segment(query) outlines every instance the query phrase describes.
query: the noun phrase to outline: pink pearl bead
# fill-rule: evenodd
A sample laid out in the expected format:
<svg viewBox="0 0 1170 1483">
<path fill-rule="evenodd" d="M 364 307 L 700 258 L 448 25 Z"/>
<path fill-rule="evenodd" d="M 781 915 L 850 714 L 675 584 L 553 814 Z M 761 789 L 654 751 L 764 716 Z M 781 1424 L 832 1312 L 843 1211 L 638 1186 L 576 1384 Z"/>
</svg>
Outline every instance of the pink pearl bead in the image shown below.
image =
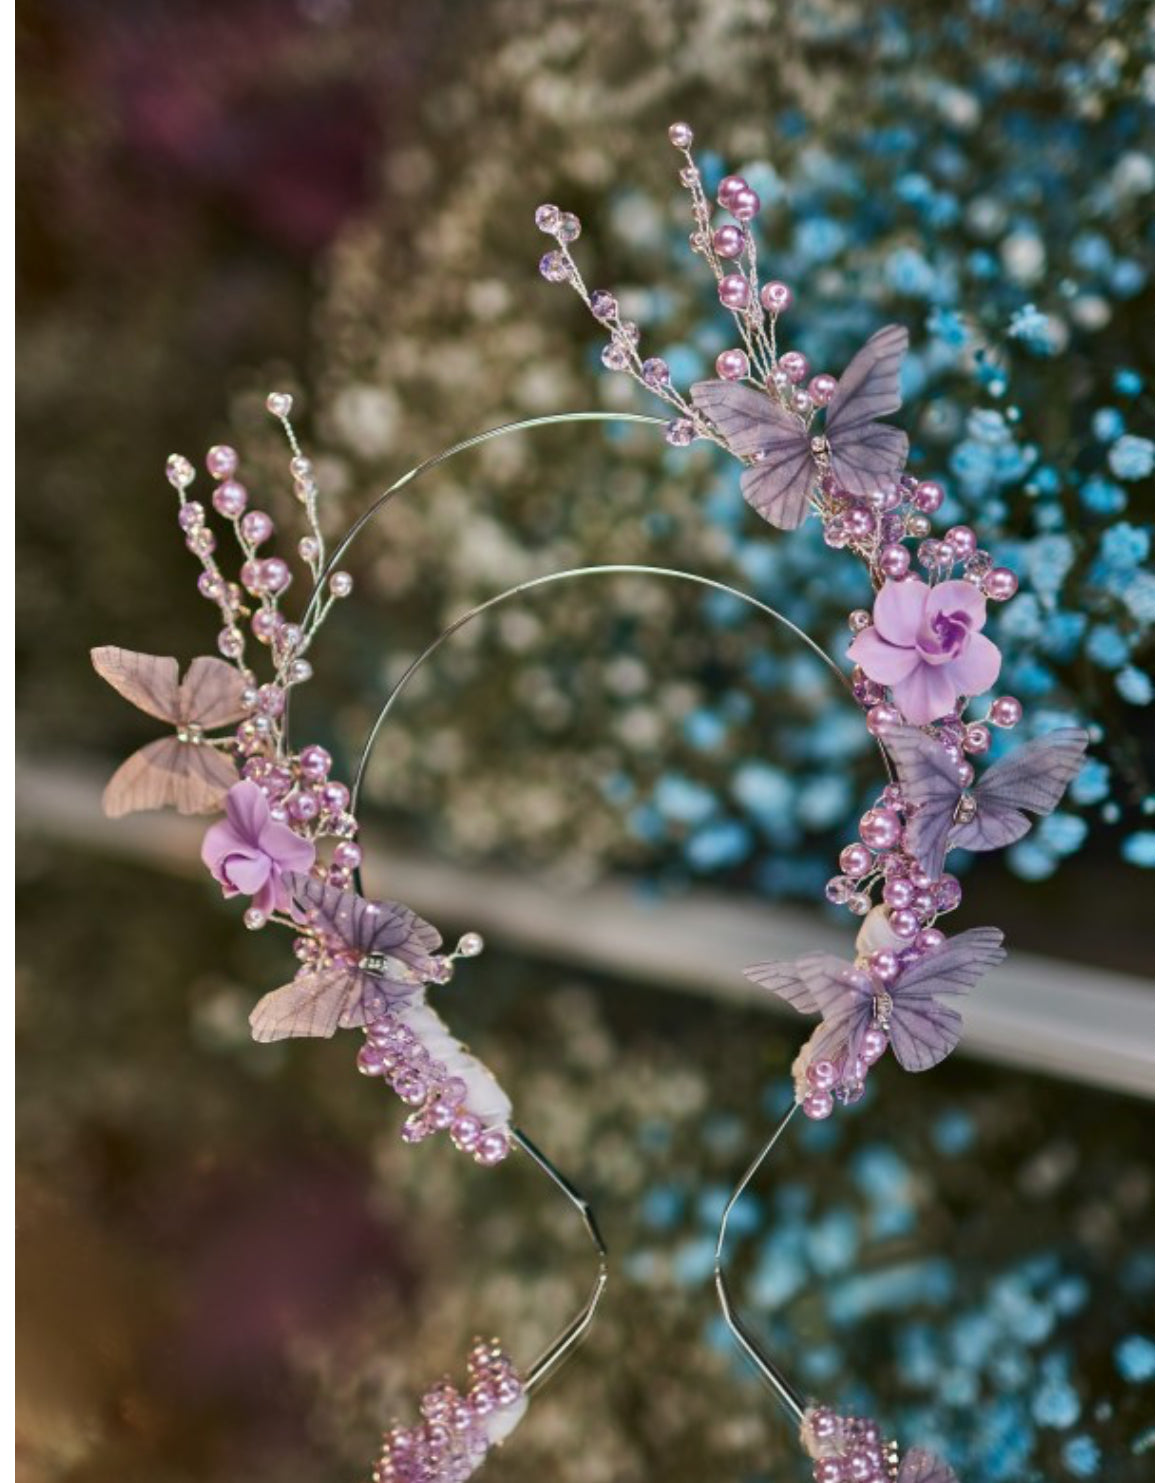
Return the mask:
<svg viewBox="0 0 1170 1483">
<path fill-rule="evenodd" d="M 809 1425 L 812 1436 L 819 1441 L 826 1441 L 836 1437 L 839 1419 L 831 1409 L 825 1406 L 819 1406 L 809 1416 Z"/>
<path fill-rule="evenodd" d="M 750 285 L 748 279 L 740 274 L 729 274 L 720 281 L 718 287 L 718 295 L 723 306 L 736 310 L 742 310 L 747 307 L 750 299 Z"/>
<path fill-rule="evenodd" d="M 1018 724 L 1023 714 L 1023 705 L 1016 697 L 1004 696 L 994 700 L 990 708 L 990 718 L 995 725 L 1008 730 Z"/>
<path fill-rule="evenodd" d="M 217 445 L 208 450 L 206 457 L 206 466 L 209 473 L 216 479 L 229 479 L 238 467 L 238 453 L 228 445 Z"/>
<path fill-rule="evenodd" d="M 712 236 L 712 245 L 716 254 L 725 259 L 733 259 L 739 257 L 743 252 L 745 239 L 742 231 L 738 226 L 726 225 L 717 229 Z"/>
<path fill-rule="evenodd" d="M 861 817 L 859 832 L 864 843 L 874 850 L 887 850 L 893 848 L 901 838 L 902 827 L 897 815 L 891 809 L 877 808 L 869 811 Z"/>
<path fill-rule="evenodd" d="M 988 572 L 983 583 L 983 589 L 987 596 L 995 601 L 1005 601 L 1013 597 L 1018 589 L 1018 578 L 1009 568 L 997 567 Z"/>
<path fill-rule="evenodd" d="M 298 791 L 288 799 L 286 805 L 290 817 L 299 822 L 307 822 L 315 818 L 319 811 L 319 802 L 316 796 L 310 791 Z"/>
<path fill-rule="evenodd" d="M 332 763 L 332 757 L 325 748 L 318 745 L 310 745 L 303 749 L 299 755 L 299 763 L 302 776 L 311 780 L 320 781 L 327 777 Z"/>
<path fill-rule="evenodd" d="M 871 1026 L 863 1035 L 859 1053 L 862 1061 L 868 1066 L 872 1066 L 881 1058 L 888 1046 L 888 1039 L 885 1033 L 875 1026 Z"/>
<path fill-rule="evenodd" d="M 890 927 L 896 936 L 909 941 L 915 938 L 922 924 L 914 912 L 908 909 L 901 909 L 890 912 L 888 920 Z"/>
<path fill-rule="evenodd" d="M 722 178 L 717 187 L 716 197 L 719 204 L 725 208 L 729 208 L 737 195 L 748 188 L 747 182 L 740 175 L 732 174 Z"/>
<path fill-rule="evenodd" d="M 961 786 L 964 788 L 970 787 L 974 780 L 974 768 L 972 764 L 964 760 L 959 762 L 956 767 L 956 776 Z"/>
<path fill-rule="evenodd" d="M 916 486 L 913 496 L 914 502 L 918 509 L 927 514 L 935 513 L 943 503 L 945 492 L 940 484 L 934 481 L 922 481 Z"/>
<path fill-rule="evenodd" d="M 729 206 L 732 215 L 740 222 L 747 222 L 754 218 L 759 213 L 761 206 L 760 198 L 754 191 L 746 187 L 734 196 Z"/>
<path fill-rule="evenodd" d="M 807 1095 L 802 1104 L 802 1109 L 807 1116 L 814 1120 L 822 1120 L 830 1116 L 833 1110 L 834 1100 L 830 1090 L 814 1090 Z"/>
<path fill-rule="evenodd" d="M 726 350 L 720 353 L 716 360 L 716 372 L 721 379 L 730 380 L 739 380 L 747 376 L 750 368 L 748 357 L 743 350 L 736 348 Z"/>
<path fill-rule="evenodd" d="M 881 949 L 868 957 L 868 970 L 876 979 L 885 984 L 892 983 L 899 975 L 901 967 L 897 954 L 892 949 Z"/>
<path fill-rule="evenodd" d="M 262 544 L 270 538 L 274 529 L 272 520 L 266 513 L 253 509 L 243 516 L 241 523 L 241 532 L 248 543 L 255 546 Z"/>
<path fill-rule="evenodd" d="M 668 131 L 668 138 L 675 147 L 683 150 L 688 149 L 693 141 L 693 131 L 690 125 L 685 122 L 680 121 L 672 124 Z"/>
<path fill-rule="evenodd" d="M 894 910 L 909 906 L 915 895 L 915 888 L 911 881 L 903 877 L 896 877 L 886 880 L 883 889 L 883 901 Z"/>
<path fill-rule="evenodd" d="M 974 531 L 968 526 L 960 525 L 952 527 L 946 534 L 945 541 L 951 548 L 957 560 L 964 560 L 972 554 L 977 546 L 977 539 Z"/>
<path fill-rule="evenodd" d="M 901 721 L 900 713 L 894 705 L 884 702 L 880 702 L 869 709 L 866 718 L 866 726 L 872 736 L 880 737 Z"/>
<path fill-rule="evenodd" d="M 333 853 L 333 863 L 344 869 L 351 870 L 355 869 L 362 863 L 363 853 L 361 846 L 354 841 L 347 840 L 338 844 Z"/>
<path fill-rule="evenodd" d="M 879 567 L 884 575 L 894 580 L 900 580 L 906 576 L 911 567 L 911 556 L 908 548 L 899 544 L 886 545 L 882 550 L 879 559 Z"/>
<path fill-rule="evenodd" d="M 945 935 L 941 930 L 932 927 L 921 930 L 915 937 L 915 946 L 925 953 L 935 951 L 943 945 L 946 940 Z"/>
<path fill-rule="evenodd" d="M 247 505 L 247 492 L 245 486 L 234 480 L 227 480 L 216 488 L 212 497 L 212 503 L 216 511 L 226 518 L 234 519 L 243 514 Z"/>
<path fill-rule="evenodd" d="M 760 291 L 761 304 L 768 313 L 779 314 L 785 312 L 791 305 L 793 296 L 791 288 L 781 281 L 773 280 L 764 284 Z"/>
<path fill-rule="evenodd" d="M 847 846 L 842 850 L 839 859 L 840 868 L 846 876 L 857 879 L 867 874 L 872 867 L 873 859 L 871 851 L 861 844 L 855 843 Z"/>
<path fill-rule="evenodd" d="M 322 801 L 325 808 L 329 813 L 338 814 L 344 812 L 349 803 L 350 795 L 348 787 L 340 782 L 334 781 L 326 783 L 322 790 Z"/>
<path fill-rule="evenodd" d="M 977 755 L 987 752 L 991 742 L 991 734 L 989 728 L 981 723 L 974 723 L 966 727 L 963 743 L 964 750 L 971 754 Z"/>
<path fill-rule="evenodd" d="M 810 1086 L 815 1090 L 831 1090 L 838 1078 L 838 1069 L 833 1061 L 826 1059 L 821 1059 L 812 1063 L 808 1069 L 807 1078 Z"/>
<path fill-rule="evenodd" d="M 845 526 L 851 537 L 862 540 L 873 534 L 875 527 L 875 520 L 873 514 L 867 509 L 859 507 L 848 511 L 844 518 Z"/>
<path fill-rule="evenodd" d="M 280 558 L 274 557 L 266 560 L 262 563 L 260 577 L 263 588 L 270 593 L 278 594 L 284 591 L 289 585 L 291 581 L 291 574 L 286 562 Z"/>
<path fill-rule="evenodd" d="M 813 1475 L 815 1483 L 846 1483 L 845 1463 L 839 1458 L 835 1457 L 826 1457 L 818 1460 L 814 1465 Z"/>
<path fill-rule="evenodd" d="M 879 1474 L 875 1472 L 872 1461 L 866 1452 L 855 1451 L 848 1454 L 846 1461 L 846 1476 L 850 1483 L 878 1483 Z"/>
<path fill-rule="evenodd" d="M 792 383 L 800 383 L 808 373 L 809 365 L 807 358 L 798 351 L 790 351 L 782 355 L 778 363 L 780 368 L 787 376 Z"/>
<path fill-rule="evenodd" d="M 814 405 L 818 407 L 824 407 L 831 399 L 837 387 L 836 378 L 826 373 L 819 373 L 810 381 L 808 390 Z"/>
<path fill-rule="evenodd" d="M 376 1045 L 367 1040 L 358 1051 L 356 1059 L 359 1072 L 364 1075 L 371 1077 L 381 1075 L 385 1069 L 383 1051 Z"/>
<path fill-rule="evenodd" d="M 478 1141 L 483 1131 L 481 1121 L 474 1116 L 467 1114 L 456 1119 L 452 1126 L 451 1133 L 452 1139 L 460 1149 L 470 1150 Z"/>
</svg>

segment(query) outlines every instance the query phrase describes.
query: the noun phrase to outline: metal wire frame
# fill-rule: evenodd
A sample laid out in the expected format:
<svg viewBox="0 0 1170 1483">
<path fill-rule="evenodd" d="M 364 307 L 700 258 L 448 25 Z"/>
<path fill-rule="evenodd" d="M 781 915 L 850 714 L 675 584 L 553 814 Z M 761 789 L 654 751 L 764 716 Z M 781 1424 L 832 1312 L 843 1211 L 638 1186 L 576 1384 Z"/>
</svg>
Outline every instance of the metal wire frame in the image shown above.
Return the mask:
<svg viewBox="0 0 1170 1483">
<path fill-rule="evenodd" d="M 555 571 L 515 585 L 470 608 L 451 622 L 411 661 L 390 690 L 364 742 L 353 778 L 351 808 L 356 814 L 366 774 L 380 733 L 412 678 L 460 629 L 503 603 L 553 585 L 590 576 L 631 575 L 669 579 L 693 584 L 734 598 L 760 611 L 813 652 L 849 691 L 851 681 L 816 641 L 784 614 L 754 596 L 711 577 L 683 570 L 640 564 L 610 563 Z M 574 1208 L 586 1230 L 599 1264 L 588 1300 L 524 1374 L 525 1390 L 531 1393 L 550 1379 L 585 1340 L 608 1283 L 608 1255 L 605 1240 L 591 1206 L 562 1172 L 520 1128 L 512 1126 L 511 1139 Z M 538 428 L 580 422 L 623 423 L 664 426 L 664 419 L 627 413 L 581 412 L 550 415 L 506 424 L 475 435 L 416 465 L 386 490 L 349 528 L 326 563 L 307 605 L 303 625 L 307 630 L 328 587 L 328 580 L 362 531 L 400 494 L 426 472 L 458 454 L 502 436 Z M 713 1261 L 713 1278 L 721 1312 L 735 1339 L 789 1417 L 799 1427 L 806 1403 L 798 1390 L 777 1367 L 740 1316 L 730 1296 L 725 1268 L 725 1250 L 731 1217 L 736 1204 L 784 1134 L 799 1106 L 794 1102 L 735 1187 L 723 1211 Z M 887 776 L 893 778 L 890 760 L 878 741 Z M 355 873 L 355 890 L 361 891 L 360 871 Z"/>
</svg>

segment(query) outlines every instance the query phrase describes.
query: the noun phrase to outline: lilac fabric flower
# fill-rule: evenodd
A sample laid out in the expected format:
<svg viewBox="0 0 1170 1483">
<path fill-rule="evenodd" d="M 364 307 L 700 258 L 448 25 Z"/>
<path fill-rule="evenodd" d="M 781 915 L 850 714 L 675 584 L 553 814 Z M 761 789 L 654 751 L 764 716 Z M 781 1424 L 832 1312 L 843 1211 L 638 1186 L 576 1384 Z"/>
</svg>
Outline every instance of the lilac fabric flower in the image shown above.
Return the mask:
<svg viewBox="0 0 1170 1483">
<path fill-rule="evenodd" d="M 268 917 L 274 910 L 288 911 L 292 900 L 282 878 L 289 872 L 307 872 L 315 862 L 316 852 L 312 843 L 294 833 L 286 824 L 272 818 L 265 794 L 254 782 L 242 781 L 231 788 L 226 797 L 226 817 L 206 831 L 201 852 L 203 861 L 223 889 L 226 898 L 239 894 L 252 896 L 254 905 Z"/>
<path fill-rule="evenodd" d="M 857 635 L 846 653 L 873 681 L 891 688 L 893 700 L 909 723 L 923 726 L 952 712 L 959 696 L 971 698 L 988 690 L 998 677 L 1001 664 L 1000 650 L 981 632 L 986 620 L 986 600 L 976 587 L 966 581 L 946 581 L 932 588 L 915 577 L 900 581 L 887 581 L 875 599 L 872 625 Z"/>
</svg>

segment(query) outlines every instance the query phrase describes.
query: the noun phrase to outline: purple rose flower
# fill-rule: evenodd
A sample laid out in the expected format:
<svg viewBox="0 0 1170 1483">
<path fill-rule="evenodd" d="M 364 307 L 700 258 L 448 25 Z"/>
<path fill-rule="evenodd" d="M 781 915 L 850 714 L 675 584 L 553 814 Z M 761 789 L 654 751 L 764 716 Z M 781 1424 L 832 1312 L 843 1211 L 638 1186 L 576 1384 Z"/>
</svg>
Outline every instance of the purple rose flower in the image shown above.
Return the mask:
<svg viewBox="0 0 1170 1483">
<path fill-rule="evenodd" d="M 890 687 L 893 700 L 908 723 L 923 726 L 952 712 L 959 696 L 971 698 L 988 690 L 996 681 L 1002 664 L 999 649 L 981 632 L 986 620 L 986 599 L 970 582 L 948 581 L 932 587 L 913 577 L 900 581 L 887 581 L 875 599 L 872 625 L 858 634 L 846 653 L 873 682 Z"/>
<path fill-rule="evenodd" d="M 254 782 L 244 781 L 233 786 L 226 795 L 226 817 L 206 831 L 201 852 L 204 863 L 223 888 L 224 896 L 249 895 L 267 919 L 275 910 L 287 911 L 292 902 L 282 878 L 287 872 L 307 872 L 315 862 L 316 852 L 312 843 L 294 833 L 286 824 L 272 818 L 265 794 Z"/>
</svg>

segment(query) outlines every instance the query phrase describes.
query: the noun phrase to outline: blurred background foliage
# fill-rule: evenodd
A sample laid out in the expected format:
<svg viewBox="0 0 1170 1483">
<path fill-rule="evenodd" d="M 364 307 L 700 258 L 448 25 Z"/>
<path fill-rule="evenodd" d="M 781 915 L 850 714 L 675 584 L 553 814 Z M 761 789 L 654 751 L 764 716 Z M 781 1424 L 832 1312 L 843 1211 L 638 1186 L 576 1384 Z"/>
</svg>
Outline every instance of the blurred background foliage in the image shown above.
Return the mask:
<svg viewBox="0 0 1170 1483">
<path fill-rule="evenodd" d="M 87 648 L 101 641 L 185 656 L 207 651 L 214 631 L 161 474 L 166 454 L 229 439 L 243 449 L 245 479 L 291 531 L 285 455 L 261 401 L 271 387 L 293 389 L 336 534 L 402 471 L 460 437 L 511 418 L 593 407 L 649 411 L 599 365 L 601 341 L 582 306 L 539 280 L 533 207 L 552 199 L 585 221 L 579 256 L 593 283 L 613 287 L 682 381 L 705 374 L 727 335 L 709 282 L 690 253 L 668 122 L 692 122 L 707 172 L 742 167 L 764 199 L 768 270 L 795 285 L 789 342 L 836 371 L 875 325 L 896 316 L 912 329 L 905 415 L 918 476 L 934 476 L 1023 581 L 999 622 L 1006 680 L 1035 720 L 1075 714 L 1099 729 L 1100 745 L 1060 814 L 977 877 L 981 917 L 1002 922 L 1015 945 L 1141 970 L 1151 961 L 1152 8 L 1135 0 L 963 0 L 955 5 L 735 0 L 449 0 L 422 6 L 384 0 L 20 0 L 18 730 L 26 756 L 112 761 L 146 738 L 138 717 L 92 679 Z M 240 1043 L 249 995 L 282 972 L 280 945 L 250 939 L 189 886 L 42 842 L 22 849 L 20 1010 L 23 1212 L 21 1463 L 29 1480 L 356 1477 L 381 1419 L 454 1361 L 473 1325 L 494 1323 L 526 1357 L 587 1278 L 560 1268 L 561 1212 L 526 1200 L 520 1170 L 494 1184 L 436 1150 L 408 1157 L 343 1045 L 274 1052 Z M 809 1147 L 805 1182 L 777 1170 L 740 1237 L 753 1306 L 834 1399 L 880 1400 L 916 1439 L 944 1438 L 965 1480 L 1149 1476 L 1149 1201 L 1144 1108 L 965 1062 L 936 1087 L 899 1084 L 898 1143 L 869 1110 L 833 1120 L 836 1147 Z M 699 878 L 770 898 L 815 898 L 877 776 L 873 750 L 848 702 L 759 619 L 686 588 L 600 580 L 523 599 L 470 629 L 409 692 L 377 752 L 369 801 L 403 839 L 467 863 L 505 861 L 577 884 L 617 869 L 671 893 Z M 705 1008 L 503 957 L 455 1019 L 522 1098 L 576 1178 L 600 1192 L 627 1266 L 620 1307 L 566 1384 L 542 1399 L 501 1465 L 515 1479 L 761 1478 L 798 1465 L 765 1399 L 727 1364 L 699 1274 L 714 1205 L 775 1104 L 775 1081 L 794 1049 L 752 1015 Z M 824 548 L 814 527 L 780 540 L 741 504 L 734 468 L 712 452 L 667 450 L 653 431 L 576 426 L 509 438 L 439 468 L 390 509 L 354 552 L 358 591 L 327 629 L 297 726 L 352 759 L 391 679 L 442 623 L 501 587 L 562 566 L 612 560 L 690 567 L 765 597 L 841 655 L 852 565 Z"/>
</svg>

